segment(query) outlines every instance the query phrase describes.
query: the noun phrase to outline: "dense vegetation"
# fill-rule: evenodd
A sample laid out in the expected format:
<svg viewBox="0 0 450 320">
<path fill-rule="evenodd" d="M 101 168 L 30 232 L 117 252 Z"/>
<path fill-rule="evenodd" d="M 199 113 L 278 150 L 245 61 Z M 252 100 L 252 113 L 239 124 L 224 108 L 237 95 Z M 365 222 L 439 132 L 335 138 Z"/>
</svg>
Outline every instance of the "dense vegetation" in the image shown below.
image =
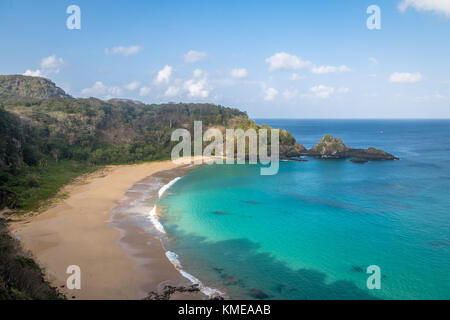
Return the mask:
<svg viewBox="0 0 450 320">
<path fill-rule="evenodd" d="M 37 299 L 41 300 L 58 299 L 63 299 L 64 297 L 44 279 L 43 273 L 39 266 L 35 263 L 33 259 L 23 252 L 18 240 L 12 238 L 7 231 L 6 224 L 4 220 L 0 218 L 0 300 L 14 300 Z"/>
<path fill-rule="evenodd" d="M 76 99 L 67 95 L 47 79 L 19 76 L 0 76 L 0 209 L 6 206 L 11 209 L 28 210 L 37 208 L 41 200 L 54 195 L 61 186 L 80 174 L 91 171 L 103 165 L 141 162 L 168 158 L 175 143 L 170 141 L 172 131 L 177 128 L 185 128 L 192 131 L 194 120 L 202 120 L 204 129 L 212 126 L 220 128 L 262 128 L 249 119 L 247 115 L 239 110 L 211 104 L 186 104 L 188 103 L 149 105 L 130 100 L 116 99 L 105 101 L 93 98 L 85 99 Z M 282 131 L 280 137 L 281 144 L 288 146 L 295 146 L 295 140 L 289 132 Z"/>
</svg>

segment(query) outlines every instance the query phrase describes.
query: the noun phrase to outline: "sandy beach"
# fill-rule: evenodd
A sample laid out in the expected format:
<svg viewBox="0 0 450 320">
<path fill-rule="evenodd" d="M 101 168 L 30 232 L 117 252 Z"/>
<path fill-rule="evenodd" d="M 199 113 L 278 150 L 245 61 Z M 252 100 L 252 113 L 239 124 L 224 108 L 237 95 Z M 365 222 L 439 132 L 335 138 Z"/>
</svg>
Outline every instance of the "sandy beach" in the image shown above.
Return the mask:
<svg viewBox="0 0 450 320">
<path fill-rule="evenodd" d="M 167 258 L 160 240 L 153 234 L 142 229 L 139 223 L 128 223 L 125 219 L 127 215 L 125 211 L 116 209 L 127 205 L 133 201 L 132 197 L 126 197 L 127 191 L 137 183 L 157 173 L 165 172 L 166 179 L 170 178 L 170 170 L 184 167 L 169 161 L 163 161 L 134 165 L 112 166 L 92 174 L 62 189 L 68 195 L 43 213 L 11 223 L 11 232 L 20 239 L 25 249 L 29 250 L 43 268 L 49 281 L 67 295 L 68 299 L 143 299 L 150 291 L 154 291 L 166 284 L 177 285 L 189 285 L 192 284 L 179 273 Z M 81 269 L 81 290 L 68 290 L 65 285 L 68 277 L 66 270 L 69 265 L 78 265 Z M 172 298 L 189 298 L 200 299 L 205 297 L 201 294 L 178 294 Z"/>
</svg>

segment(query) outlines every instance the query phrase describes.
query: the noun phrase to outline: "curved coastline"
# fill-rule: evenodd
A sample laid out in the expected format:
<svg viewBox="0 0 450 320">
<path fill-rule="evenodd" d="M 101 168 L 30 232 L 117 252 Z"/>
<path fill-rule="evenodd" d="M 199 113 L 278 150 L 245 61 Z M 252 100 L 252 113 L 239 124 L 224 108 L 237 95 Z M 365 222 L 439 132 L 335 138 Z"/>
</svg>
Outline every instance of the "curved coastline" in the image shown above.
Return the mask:
<svg viewBox="0 0 450 320">
<path fill-rule="evenodd" d="M 26 216 L 11 223 L 10 228 L 12 234 L 21 241 L 23 247 L 32 254 L 41 267 L 45 269 L 46 278 L 70 299 L 106 299 L 110 300 L 123 299 L 143 299 L 152 290 L 157 290 L 164 285 L 176 285 L 183 286 L 190 283 L 173 265 L 167 258 L 160 240 L 155 235 L 142 228 L 142 221 L 151 226 L 148 216 L 150 209 L 139 200 L 140 193 L 139 188 L 154 190 L 156 195 L 160 188 L 146 179 L 184 167 L 169 160 L 135 165 L 112 166 L 79 179 L 61 189 L 66 196 L 38 215 Z M 82 273 L 80 290 L 69 290 L 66 285 L 67 276 L 66 271 L 69 265 L 78 265 Z M 205 299 L 205 295 L 198 293 L 178 293 L 171 298 L 178 299 Z"/>
<path fill-rule="evenodd" d="M 197 285 L 201 292 L 210 298 L 213 298 L 217 296 L 224 296 L 224 293 L 217 289 L 206 286 L 197 278 L 191 274 L 184 270 L 177 253 L 169 251 L 164 248 L 166 257 L 171 263 L 174 267 L 182 276 L 190 281 L 193 285 Z M 156 202 L 149 214 L 149 218 L 153 225 L 155 229 L 159 231 L 159 232 L 165 236 L 166 232 L 163 226 L 160 222 L 156 213 L 157 209 L 157 205 Z M 176 177 L 169 182 L 163 186 L 158 190 L 158 199 L 162 197 L 166 191 L 168 191 L 175 183 L 179 181 L 183 177 Z"/>
</svg>

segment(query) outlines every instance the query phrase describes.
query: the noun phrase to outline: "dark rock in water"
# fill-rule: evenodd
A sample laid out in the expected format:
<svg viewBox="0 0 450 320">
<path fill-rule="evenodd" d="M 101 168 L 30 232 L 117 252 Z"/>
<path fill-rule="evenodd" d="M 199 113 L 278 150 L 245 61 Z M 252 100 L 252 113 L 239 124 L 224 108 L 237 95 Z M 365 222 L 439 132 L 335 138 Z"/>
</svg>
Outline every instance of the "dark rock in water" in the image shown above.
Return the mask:
<svg viewBox="0 0 450 320">
<path fill-rule="evenodd" d="M 261 290 L 260 289 L 252 288 L 249 293 L 252 298 L 261 300 L 268 299 L 269 297 L 268 295 Z"/>
<path fill-rule="evenodd" d="M 176 286 L 167 285 L 160 291 L 162 292 L 157 292 L 153 291 L 148 294 L 149 295 L 142 300 L 169 300 L 173 294 L 178 293 L 196 293 L 200 292 L 199 286 L 196 284 L 193 285 L 189 286 L 182 286 L 174 287 Z"/>
<path fill-rule="evenodd" d="M 253 204 L 259 204 L 259 202 L 250 200 L 248 201 L 246 201 L 246 203 Z"/>
<path fill-rule="evenodd" d="M 335 138 L 331 135 L 327 134 L 328 135 L 324 135 L 320 141 L 307 152 L 313 155 L 319 155 L 323 157 L 333 157 L 343 153 L 347 151 L 348 149 L 340 138 Z"/>
<path fill-rule="evenodd" d="M 215 296 L 210 299 L 211 300 L 225 300 L 224 297 L 217 295 L 219 296 Z"/>
<path fill-rule="evenodd" d="M 234 285 L 244 286 L 243 285 L 243 281 L 237 278 L 232 276 L 226 275 L 223 279 L 224 284 L 229 286 Z"/>
<path fill-rule="evenodd" d="M 279 149 L 280 154 L 280 158 L 283 159 L 295 158 L 301 156 L 304 152 L 308 151 L 307 150 L 303 145 L 296 143 L 294 138 L 294 140 L 293 144 L 289 145 L 281 141 L 280 146 L 280 151 Z"/>
<path fill-rule="evenodd" d="M 220 277 L 225 285 L 239 285 L 237 286 L 245 287 L 243 281 L 233 276 L 221 272 L 220 275 Z"/>
<path fill-rule="evenodd" d="M 308 162 L 308 160 L 300 158 L 289 158 L 285 160 L 296 162 Z"/>
<path fill-rule="evenodd" d="M 223 272 L 223 268 L 219 268 L 215 267 L 212 269 L 217 272 L 219 274 L 221 274 Z"/>
<path fill-rule="evenodd" d="M 435 241 L 429 242 L 429 246 L 433 247 L 450 246 L 450 240 L 446 241 L 445 240 L 441 241 Z"/>
<path fill-rule="evenodd" d="M 363 272 L 363 271 L 362 267 L 355 265 L 353 266 L 352 267 L 353 271 L 359 272 Z"/>
<path fill-rule="evenodd" d="M 331 135 L 327 134 L 314 146 L 309 150 L 301 154 L 308 156 L 324 158 L 335 159 L 354 158 L 368 160 L 398 160 L 400 159 L 382 150 L 377 149 L 373 148 L 363 149 L 356 149 L 348 147 L 344 144 L 340 138 L 335 138 Z"/>
<path fill-rule="evenodd" d="M 281 293 L 283 290 L 285 286 L 282 284 L 280 284 L 276 286 L 275 289 L 276 292 Z"/>
<path fill-rule="evenodd" d="M 363 158 L 354 158 L 350 160 L 350 161 L 354 163 L 363 164 L 368 162 L 368 160 Z"/>
<path fill-rule="evenodd" d="M 343 158 L 354 157 L 369 160 L 398 160 L 400 159 L 382 150 L 376 149 L 377 148 L 359 149 L 354 149 L 350 148 L 344 153 Z"/>
<path fill-rule="evenodd" d="M 214 214 L 219 215 L 227 215 L 227 213 L 222 211 L 214 211 Z"/>
</svg>

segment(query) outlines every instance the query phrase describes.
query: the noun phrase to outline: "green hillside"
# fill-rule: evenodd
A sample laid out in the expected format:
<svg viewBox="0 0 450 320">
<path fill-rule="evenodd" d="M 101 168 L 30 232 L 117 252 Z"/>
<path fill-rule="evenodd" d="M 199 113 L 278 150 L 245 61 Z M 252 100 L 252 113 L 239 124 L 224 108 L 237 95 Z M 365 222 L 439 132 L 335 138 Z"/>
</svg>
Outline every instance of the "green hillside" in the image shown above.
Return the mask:
<svg viewBox="0 0 450 320">
<path fill-rule="evenodd" d="M 248 118 L 247 114 L 236 109 L 210 104 L 193 104 L 187 103 L 150 105 L 130 100 L 116 99 L 105 101 L 93 98 L 85 99 L 76 99 L 69 96 L 51 82 L 42 78 L 19 76 L 0 76 L 0 209 L 6 206 L 11 209 L 28 210 L 37 208 L 42 200 L 53 196 L 61 186 L 80 174 L 94 170 L 103 165 L 142 162 L 169 158 L 171 150 L 175 143 L 170 141 L 172 130 L 179 128 L 185 128 L 192 131 L 194 120 L 202 120 L 204 129 L 212 126 L 222 128 L 261 128 Z M 282 152 L 291 155 L 303 150 L 303 146 L 297 144 L 291 134 L 281 130 L 280 138 Z"/>
</svg>

